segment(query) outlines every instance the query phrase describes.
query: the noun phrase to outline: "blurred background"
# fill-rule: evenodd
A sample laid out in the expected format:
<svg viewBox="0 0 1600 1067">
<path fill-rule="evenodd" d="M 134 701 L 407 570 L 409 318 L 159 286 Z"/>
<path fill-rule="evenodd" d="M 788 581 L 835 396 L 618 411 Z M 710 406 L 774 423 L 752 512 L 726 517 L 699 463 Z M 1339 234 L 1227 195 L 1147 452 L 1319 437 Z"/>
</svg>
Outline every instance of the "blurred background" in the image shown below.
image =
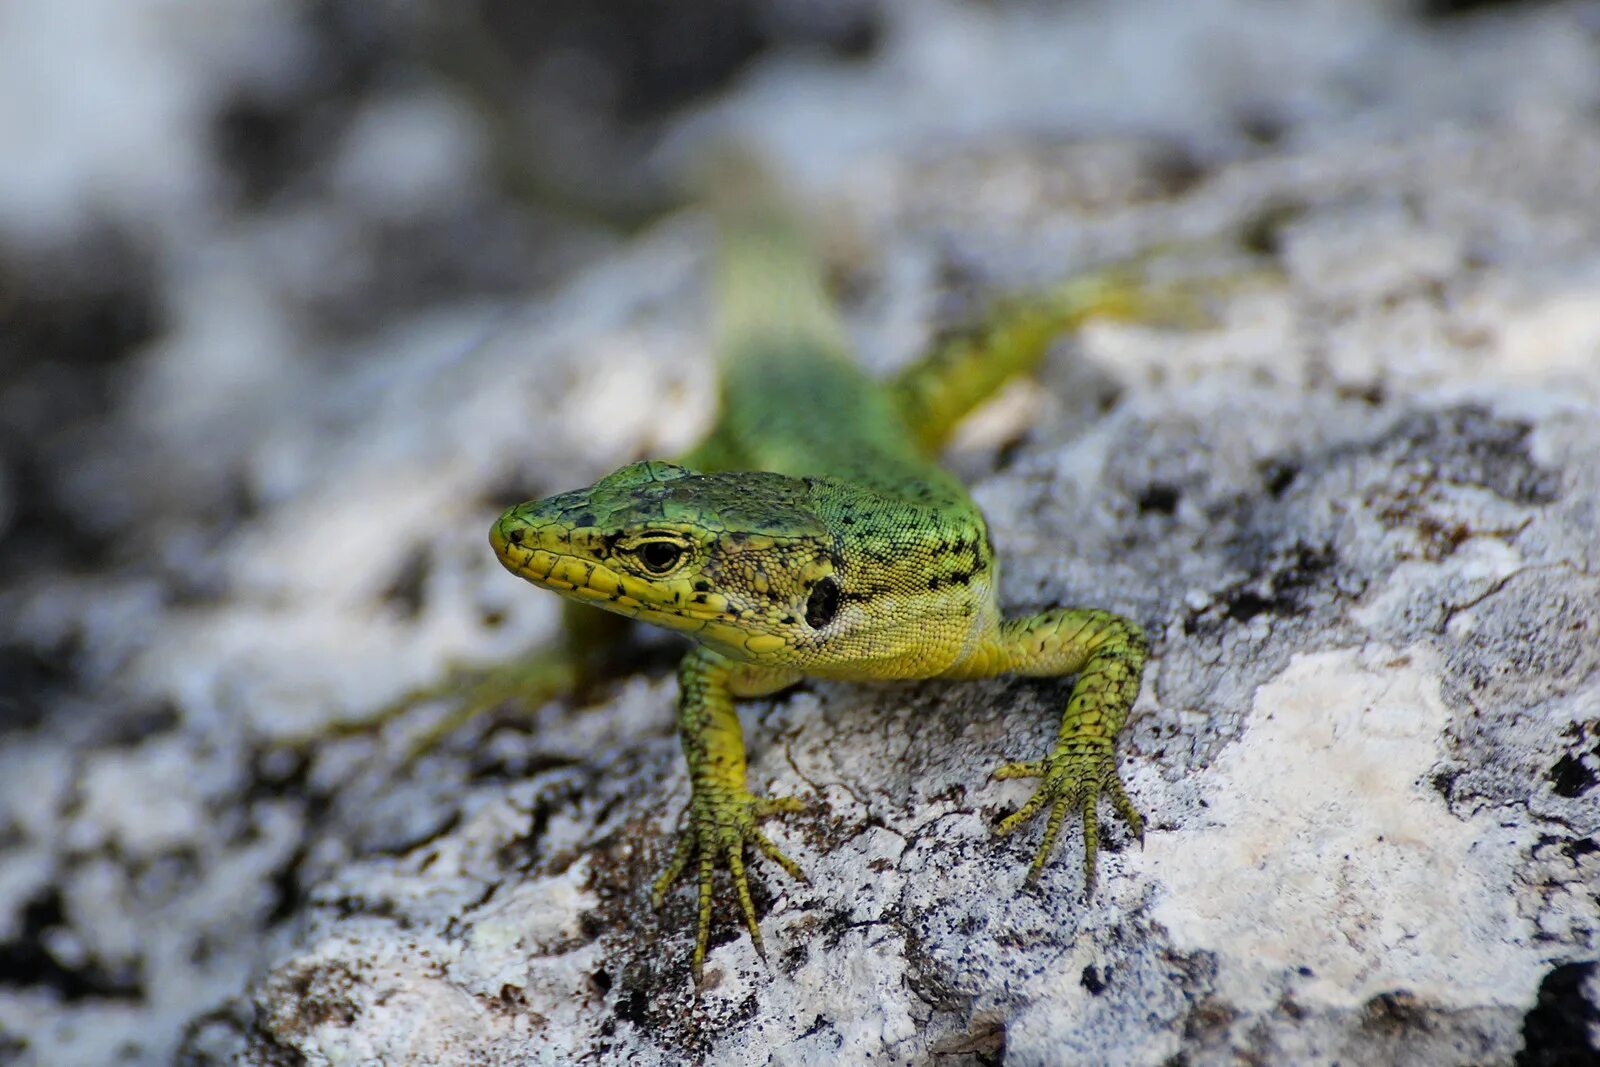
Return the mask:
<svg viewBox="0 0 1600 1067">
<path fill-rule="evenodd" d="M 884 12 L 856 0 L 590 4 L 497 2 L 71 0 L 0 8 L 0 438 L 0 575 L 60 564 L 80 569 L 138 560 L 159 569 L 149 525 L 170 508 L 194 517 L 196 537 L 213 534 L 250 508 L 260 489 L 246 463 L 251 431 L 361 360 L 383 358 L 371 340 L 436 307 L 538 293 L 673 207 L 675 184 L 659 153 L 676 117 L 731 84 L 756 58 L 786 49 L 824 63 L 862 60 L 880 43 Z M 168 463 L 161 485 L 125 478 L 155 451 Z"/>
<path fill-rule="evenodd" d="M 1121 144 L 1071 171 L 1074 210 L 1167 194 L 1231 162 L 1370 145 L 1443 124 L 1594 113 L 1600 101 L 1600 4 L 1473 0 L 428 0 L 15 0 L 0 3 L 0 778 L 40 809 L 0 808 L 0 840 L 13 850 L 0 868 L 0 1063 L 38 1053 L 44 1032 L 78 1048 L 75 1063 L 120 1048 L 126 1061 L 164 1062 L 189 1016 L 237 992 L 255 961 L 254 939 L 295 908 L 305 853 L 293 830 L 271 840 L 258 867 L 210 884 L 210 846 L 190 842 L 197 813 L 306 790 L 303 764 L 275 764 L 235 733 L 229 700 L 272 716 L 285 704 L 241 699 L 240 675 L 178 671 L 221 659 L 210 641 L 237 624 L 235 649 L 279 641 L 301 655 L 366 633 L 294 622 L 286 603 L 315 604 L 347 571 L 333 538 L 392 520 L 366 509 L 282 551 L 284 561 L 329 554 L 292 586 L 237 575 L 266 520 L 294 502 L 340 499 L 329 456 L 376 433 L 418 431 L 399 450 L 448 464 L 473 450 L 469 416 L 455 437 L 427 433 L 462 353 L 527 325 L 516 310 L 579 284 L 629 286 L 639 279 L 602 268 L 678 216 L 686 174 L 707 142 L 741 141 L 803 191 L 853 183 L 862 201 L 882 160 L 939 168 L 979 145 Z M 164 825 L 159 811 L 120 836 L 63 830 L 85 807 L 96 820 L 177 786 L 201 763 L 233 774 Z M 143 758 L 136 774 L 107 759 L 103 789 L 72 793 L 90 753 L 160 735 L 181 723 L 207 740 Z M 645 390 L 606 399 L 606 423 L 580 431 L 531 420 L 517 432 L 583 454 L 588 433 L 645 420 L 652 396 Z M 367 594 L 403 616 L 428 576 L 400 559 Z M 159 685 L 123 686 L 156 631 L 181 617 L 189 628 L 161 648 Z M 203 951 L 189 941 L 165 955 L 138 939 L 204 920 Z M 1004 173 L 973 177 L 974 196 L 1005 203 Z M 195 903 L 202 885 L 240 899 L 238 914 Z M 102 921 L 109 914 L 167 916 L 137 933 Z M 116 871 L 100 881 L 64 881 L 90 861 Z M 45 1004 L 26 1041 L 4 1029 Z M 398 416 L 390 399 L 402 378 L 416 387 Z M 83 1037 L 89 1021 L 114 1035 L 101 1044 Z M 248 592 L 248 619 L 221 612 Z M 479 481 L 525 472 L 510 460 Z"/>
</svg>

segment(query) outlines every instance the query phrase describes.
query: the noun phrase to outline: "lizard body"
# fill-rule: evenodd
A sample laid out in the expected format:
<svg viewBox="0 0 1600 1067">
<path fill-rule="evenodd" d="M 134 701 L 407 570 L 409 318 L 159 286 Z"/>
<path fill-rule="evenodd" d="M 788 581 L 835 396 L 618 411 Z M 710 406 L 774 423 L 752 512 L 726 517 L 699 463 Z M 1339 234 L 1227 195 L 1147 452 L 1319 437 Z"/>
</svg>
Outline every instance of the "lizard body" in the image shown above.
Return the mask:
<svg viewBox="0 0 1600 1067">
<path fill-rule="evenodd" d="M 998 827 L 1004 834 L 1047 810 L 1046 829 L 1027 878 L 1037 880 L 1067 815 L 1077 814 L 1084 829 L 1087 885 L 1093 884 L 1098 836 L 1097 804 L 1106 797 L 1137 836 L 1143 823 L 1118 780 L 1112 745 L 1137 695 L 1147 646 L 1137 624 L 1104 611 L 1067 608 L 1007 619 L 997 603 L 997 561 L 984 518 L 963 487 L 932 458 L 956 421 L 1008 378 L 1038 362 L 1052 337 L 1090 312 L 1119 311 L 1115 286 L 1018 307 L 890 382 L 880 384 L 854 363 L 815 264 L 792 227 L 772 210 L 745 211 L 727 228 L 719 272 L 720 415 L 708 438 L 679 463 L 632 463 L 589 487 L 512 507 L 495 523 L 490 540 L 501 562 L 514 574 L 564 597 L 685 633 L 696 643 L 680 664 L 678 728 L 693 787 L 686 828 L 651 896 L 656 905 L 691 863 L 698 883 L 698 928 L 692 968 L 698 982 L 708 944 L 715 869 L 727 867 L 754 945 L 763 949 L 743 863 L 748 844 L 800 879 L 804 875 L 757 827 L 761 817 L 801 807 L 795 798 L 756 798 L 747 789 L 745 751 L 733 700 L 777 692 L 805 676 L 859 680 L 1079 674 L 1054 747 L 1041 759 L 1003 764 L 997 778 L 1039 777 L 1036 793 Z"/>
</svg>

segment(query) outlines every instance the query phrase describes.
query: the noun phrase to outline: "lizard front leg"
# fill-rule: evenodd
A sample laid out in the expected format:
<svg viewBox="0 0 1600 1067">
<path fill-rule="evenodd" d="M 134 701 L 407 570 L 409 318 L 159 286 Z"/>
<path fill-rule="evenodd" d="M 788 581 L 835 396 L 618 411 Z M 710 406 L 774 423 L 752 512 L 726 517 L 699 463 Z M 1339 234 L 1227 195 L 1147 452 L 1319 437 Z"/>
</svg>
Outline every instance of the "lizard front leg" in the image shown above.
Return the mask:
<svg viewBox="0 0 1600 1067">
<path fill-rule="evenodd" d="M 689 770 L 692 792 L 687 821 L 668 866 L 652 886 L 651 903 L 659 909 L 667 892 L 692 861 L 697 861 L 698 923 L 692 970 L 697 985 L 701 982 L 704 959 L 708 950 L 715 869 L 719 864 L 727 866 L 754 946 L 764 959 L 765 953 L 746 876 L 744 854 L 746 844 L 753 845 L 800 882 L 806 880 L 799 866 L 782 853 L 757 827 L 757 821 L 771 814 L 803 810 L 803 802 L 793 797 L 757 798 L 746 787 L 746 752 L 733 698 L 765 695 L 788 687 L 799 679 L 800 673 L 739 663 L 704 647 L 695 647 L 679 665 L 678 732 Z"/>
<path fill-rule="evenodd" d="M 1040 784 L 1028 802 L 1000 823 L 997 831 L 1007 835 L 1049 807 L 1044 835 L 1025 882 L 1034 885 L 1049 857 L 1068 812 L 1080 811 L 1085 841 L 1086 891 L 1092 891 L 1095 878 L 1099 831 L 1097 808 L 1102 795 L 1107 798 L 1135 836 L 1142 838 L 1143 820 L 1127 795 L 1116 770 L 1114 743 L 1138 694 L 1148 645 L 1140 628 L 1134 622 L 1108 612 L 1089 609 L 1057 609 L 1033 616 L 1003 620 L 995 636 L 949 674 L 956 677 L 979 677 L 1003 673 L 1048 676 L 1080 674 L 1061 722 L 1056 744 L 1043 760 L 1005 763 L 994 772 L 996 778 L 1040 778 Z"/>
</svg>

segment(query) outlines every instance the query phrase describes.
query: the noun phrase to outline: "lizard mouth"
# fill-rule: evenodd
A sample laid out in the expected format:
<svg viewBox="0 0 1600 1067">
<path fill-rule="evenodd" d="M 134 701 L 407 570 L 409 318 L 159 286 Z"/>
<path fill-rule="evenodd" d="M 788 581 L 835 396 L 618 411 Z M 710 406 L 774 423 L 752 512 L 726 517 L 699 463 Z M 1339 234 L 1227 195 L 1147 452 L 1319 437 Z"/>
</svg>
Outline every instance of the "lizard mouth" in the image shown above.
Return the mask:
<svg viewBox="0 0 1600 1067">
<path fill-rule="evenodd" d="M 606 548 L 606 538 L 597 530 L 569 528 L 558 523 L 532 523 L 514 507 L 491 528 L 489 541 L 503 566 L 518 577 L 566 598 L 686 634 L 734 658 L 752 661 L 783 654 L 790 646 L 789 640 L 765 627 L 762 619 L 691 577 L 681 576 L 654 580 L 618 570 L 593 554 Z"/>
<path fill-rule="evenodd" d="M 634 614 L 653 606 L 637 594 L 642 593 L 641 583 L 630 581 L 599 562 L 585 558 L 570 551 L 561 551 L 540 543 L 537 533 L 508 513 L 490 531 L 490 543 L 502 565 L 512 573 L 540 587 L 627 614 Z"/>
<path fill-rule="evenodd" d="M 533 584 L 572 599 L 674 629 L 694 631 L 711 623 L 728 620 L 728 614 L 711 603 L 696 603 L 680 589 L 667 586 L 658 587 L 633 575 L 622 574 L 601 562 L 573 550 L 581 548 L 566 530 L 551 531 L 561 544 L 554 544 L 538 531 L 509 512 L 492 527 L 489 540 L 499 560 L 507 570 Z"/>
</svg>

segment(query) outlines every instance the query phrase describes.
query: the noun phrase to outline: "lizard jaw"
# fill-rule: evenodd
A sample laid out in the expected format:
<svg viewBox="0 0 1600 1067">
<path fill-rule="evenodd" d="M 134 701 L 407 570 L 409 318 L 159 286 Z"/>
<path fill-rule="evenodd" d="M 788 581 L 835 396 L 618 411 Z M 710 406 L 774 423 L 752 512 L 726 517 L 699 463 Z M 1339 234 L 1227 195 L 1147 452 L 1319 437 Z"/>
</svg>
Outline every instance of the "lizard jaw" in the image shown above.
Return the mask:
<svg viewBox="0 0 1600 1067">
<path fill-rule="evenodd" d="M 674 596 L 634 576 L 622 574 L 603 562 L 581 555 L 582 537 L 560 526 L 532 526 L 514 508 L 504 513 L 491 529 L 488 540 L 505 569 L 536 586 L 577 601 L 681 631 L 699 631 L 711 622 L 726 621 L 723 601 L 696 603 L 680 589 Z"/>
</svg>

